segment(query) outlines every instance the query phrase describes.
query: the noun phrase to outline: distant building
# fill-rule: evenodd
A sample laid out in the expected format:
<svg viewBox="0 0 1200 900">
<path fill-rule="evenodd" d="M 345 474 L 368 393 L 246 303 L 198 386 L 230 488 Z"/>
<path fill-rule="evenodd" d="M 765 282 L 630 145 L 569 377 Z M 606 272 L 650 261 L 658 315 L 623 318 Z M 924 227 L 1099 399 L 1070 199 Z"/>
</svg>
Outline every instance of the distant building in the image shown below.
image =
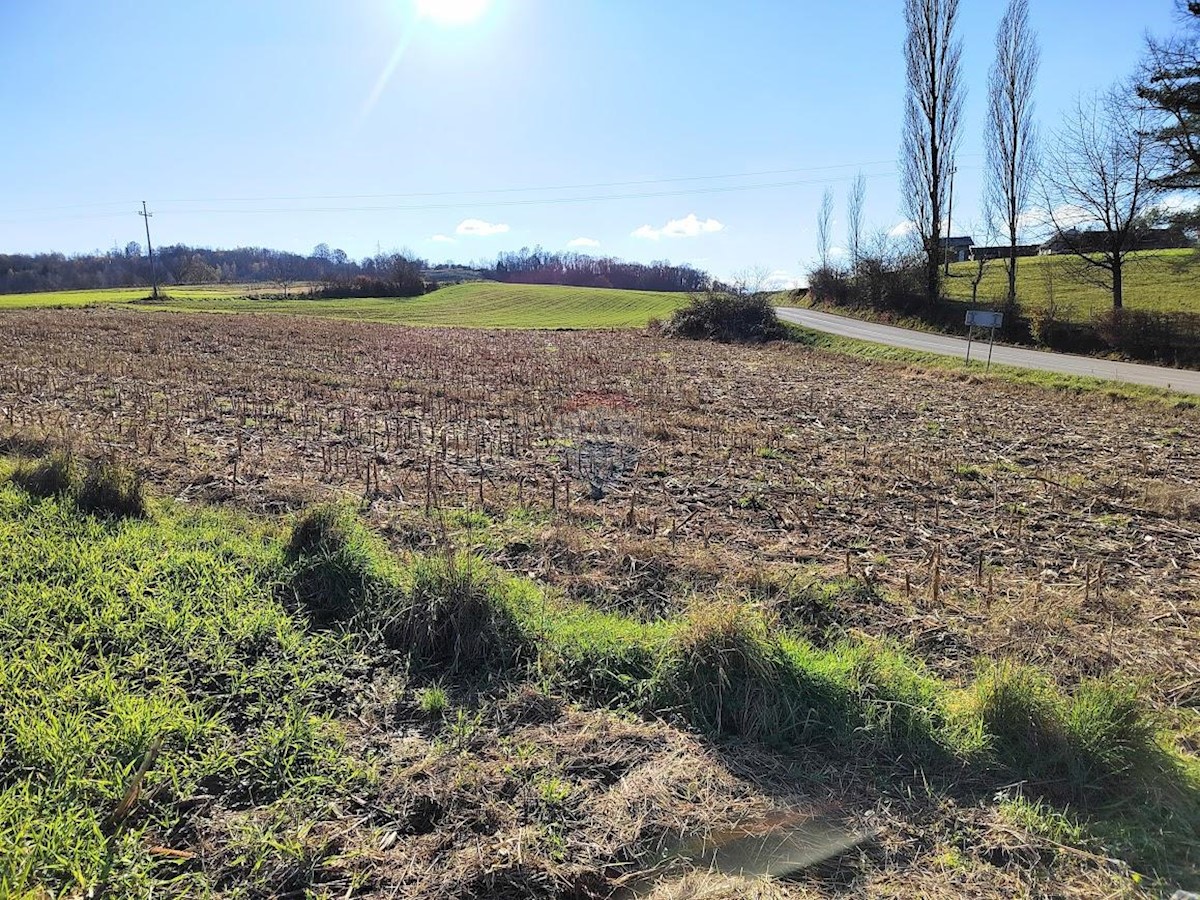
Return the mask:
<svg viewBox="0 0 1200 900">
<path fill-rule="evenodd" d="M 1039 255 L 1055 255 L 1074 252 L 1093 253 L 1101 252 L 1111 245 L 1110 232 L 1097 229 L 1091 230 L 1068 229 L 1056 233 L 1040 245 Z M 1176 227 L 1164 227 L 1141 230 L 1134 235 L 1132 250 L 1158 250 L 1191 248 L 1196 245 L 1188 236 L 1184 229 Z"/>
<path fill-rule="evenodd" d="M 974 238 L 967 236 L 941 238 L 939 243 L 946 258 L 950 262 L 964 262 L 969 260 L 971 248 L 974 244 Z"/>
<path fill-rule="evenodd" d="M 986 261 L 1010 258 L 1010 246 L 972 246 L 970 253 L 970 261 Z M 1015 249 L 1018 257 L 1038 256 L 1042 245 L 1032 244 L 1030 245 L 1017 245 Z"/>
</svg>

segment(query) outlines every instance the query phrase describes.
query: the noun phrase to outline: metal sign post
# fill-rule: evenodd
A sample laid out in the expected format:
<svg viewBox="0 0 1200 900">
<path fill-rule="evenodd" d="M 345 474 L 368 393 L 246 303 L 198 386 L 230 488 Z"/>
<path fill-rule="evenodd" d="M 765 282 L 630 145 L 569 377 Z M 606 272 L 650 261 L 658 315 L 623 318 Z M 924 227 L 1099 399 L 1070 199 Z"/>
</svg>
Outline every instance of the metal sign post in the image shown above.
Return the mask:
<svg viewBox="0 0 1200 900">
<path fill-rule="evenodd" d="M 990 366 L 996 331 L 1003 323 L 1003 312 L 971 310 L 966 313 L 966 323 L 969 327 L 966 360 L 966 364 L 969 365 L 971 345 L 973 338 L 973 331 L 975 327 L 988 328 L 990 332 L 990 337 L 987 364 L 985 371 L 990 371 Z"/>
</svg>

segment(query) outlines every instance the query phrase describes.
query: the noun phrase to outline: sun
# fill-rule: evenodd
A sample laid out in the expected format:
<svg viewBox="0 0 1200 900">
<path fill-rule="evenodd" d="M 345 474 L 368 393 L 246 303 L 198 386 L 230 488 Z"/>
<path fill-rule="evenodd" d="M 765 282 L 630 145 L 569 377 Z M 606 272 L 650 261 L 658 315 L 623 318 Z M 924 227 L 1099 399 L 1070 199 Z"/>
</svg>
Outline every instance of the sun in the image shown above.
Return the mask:
<svg viewBox="0 0 1200 900">
<path fill-rule="evenodd" d="M 418 16 L 446 25 L 466 25 L 478 20 L 486 11 L 491 0 L 415 0 L 415 5 Z"/>
</svg>

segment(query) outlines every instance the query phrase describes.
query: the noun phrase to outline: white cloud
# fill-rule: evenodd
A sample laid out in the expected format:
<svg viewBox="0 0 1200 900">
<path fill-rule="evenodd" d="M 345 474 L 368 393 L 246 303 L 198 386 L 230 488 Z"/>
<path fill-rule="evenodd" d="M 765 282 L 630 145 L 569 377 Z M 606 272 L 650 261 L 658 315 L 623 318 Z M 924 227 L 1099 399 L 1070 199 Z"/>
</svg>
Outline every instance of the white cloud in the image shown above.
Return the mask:
<svg viewBox="0 0 1200 900">
<path fill-rule="evenodd" d="M 567 247 L 572 248 L 587 248 L 600 246 L 600 240 L 587 237 L 578 237 L 567 242 Z"/>
<path fill-rule="evenodd" d="M 1058 227 L 1066 229 L 1084 226 L 1094 221 L 1094 217 L 1081 207 L 1070 204 L 1062 204 L 1054 209 L 1052 214 L 1044 209 L 1029 209 L 1018 216 L 1018 229 L 1021 234 L 1049 235 Z"/>
<path fill-rule="evenodd" d="M 775 270 L 770 273 L 763 282 L 762 289 L 771 291 L 788 290 L 794 289 L 801 286 L 801 279 L 797 276 L 785 270 Z"/>
<path fill-rule="evenodd" d="M 899 223 L 888 232 L 889 236 L 893 238 L 901 238 L 909 236 L 917 230 L 917 224 L 910 220 L 906 220 Z"/>
<path fill-rule="evenodd" d="M 1168 213 L 1173 213 L 1196 208 L 1195 200 L 1187 194 L 1182 192 L 1173 192 L 1166 195 L 1157 205 L 1158 208 Z"/>
<path fill-rule="evenodd" d="M 510 230 L 509 225 L 500 223 L 494 224 L 475 218 L 462 220 L 456 229 L 456 234 L 462 236 L 479 236 L 483 237 L 506 233 Z"/>
<path fill-rule="evenodd" d="M 720 232 L 726 227 L 718 220 L 711 218 L 702 221 L 693 213 L 681 219 L 674 219 L 667 222 L 665 226 L 656 229 L 649 225 L 644 225 L 633 231 L 631 236 L 642 239 L 653 240 L 658 240 L 663 237 L 671 238 L 680 237 L 696 237 L 704 234 Z"/>
<path fill-rule="evenodd" d="M 455 239 L 443 234 L 436 234 L 429 240 L 439 243 L 456 243 Z"/>
</svg>

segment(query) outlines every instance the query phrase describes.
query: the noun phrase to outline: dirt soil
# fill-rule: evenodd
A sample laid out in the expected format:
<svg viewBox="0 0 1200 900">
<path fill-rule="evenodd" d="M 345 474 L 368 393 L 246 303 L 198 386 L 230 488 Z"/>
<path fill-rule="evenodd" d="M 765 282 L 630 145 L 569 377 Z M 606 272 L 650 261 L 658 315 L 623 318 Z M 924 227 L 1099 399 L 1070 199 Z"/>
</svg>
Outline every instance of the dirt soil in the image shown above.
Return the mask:
<svg viewBox="0 0 1200 900">
<path fill-rule="evenodd" d="M 1068 394 L 834 355 L 783 344 L 758 349 L 676 342 L 632 332 L 502 332 L 408 328 L 301 318 L 80 309 L 15 312 L 0 316 L 0 432 L 12 449 L 45 440 L 133 461 L 156 488 L 186 501 L 232 503 L 276 513 L 329 494 L 361 498 L 374 524 L 398 546 L 430 546 L 448 531 L 507 568 L 592 603 L 648 618 L 678 612 L 697 594 L 735 590 L 820 636 L 859 632 L 897 639 L 948 679 L 965 677 L 980 657 L 1007 656 L 1039 663 L 1066 687 L 1084 676 L 1116 671 L 1141 679 L 1152 702 L 1170 716 L 1199 703 L 1200 412 L 1112 399 L 1100 393 Z M 598 884 L 645 888 L 638 875 L 661 857 L 704 859 L 681 835 L 730 835 L 747 823 L 800 822 L 819 845 L 847 841 L 840 854 L 790 881 L 755 884 L 695 875 L 650 887 L 655 897 L 1123 895 L 1138 890 L 1110 860 L 1047 843 L 1000 818 L 994 804 L 912 783 L 912 773 L 868 774 L 798 755 L 772 756 L 758 748 L 713 746 L 668 726 L 563 706 L 510 716 L 504 702 L 487 703 L 470 734 L 430 726 L 390 696 L 363 702 L 350 723 L 359 752 L 383 761 L 386 807 L 343 811 L 313 828 L 336 831 L 338 854 L 381 897 L 607 896 Z M 339 886 L 352 877 L 333 865 L 328 874 Z M 1195 753 L 1196 733 L 1179 738 Z"/>
</svg>

